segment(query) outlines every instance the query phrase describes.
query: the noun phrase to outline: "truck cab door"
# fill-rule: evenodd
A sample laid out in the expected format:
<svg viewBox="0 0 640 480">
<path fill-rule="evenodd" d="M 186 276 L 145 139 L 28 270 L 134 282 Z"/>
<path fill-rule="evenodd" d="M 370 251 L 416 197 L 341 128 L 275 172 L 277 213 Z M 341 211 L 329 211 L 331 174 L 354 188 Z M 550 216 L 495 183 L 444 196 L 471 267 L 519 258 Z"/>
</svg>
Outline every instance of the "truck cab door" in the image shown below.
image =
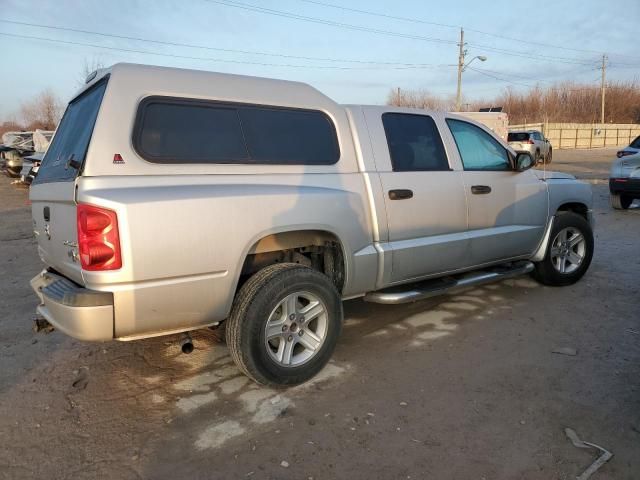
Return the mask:
<svg viewBox="0 0 640 480">
<path fill-rule="evenodd" d="M 458 118 L 447 118 L 446 122 L 456 145 L 464 170 L 462 174 L 464 187 L 468 197 L 468 233 L 470 241 L 469 255 L 474 266 L 531 255 L 535 250 L 543 236 L 548 217 L 548 193 L 546 183 L 540 180 L 531 169 L 522 172 L 514 171 L 508 150 L 492 135 L 486 130 L 477 125 Z"/>
<path fill-rule="evenodd" d="M 438 128 L 438 121 L 443 125 L 441 118 L 421 113 L 387 112 L 381 113 L 380 109 L 365 110 L 376 163 L 384 195 L 388 229 L 388 247 L 392 255 L 391 273 L 385 272 L 386 285 L 400 283 L 462 268 L 468 264 L 467 248 L 469 244 L 466 238 L 467 220 L 465 193 L 461 170 L 450 163 Z"/>
</svg>

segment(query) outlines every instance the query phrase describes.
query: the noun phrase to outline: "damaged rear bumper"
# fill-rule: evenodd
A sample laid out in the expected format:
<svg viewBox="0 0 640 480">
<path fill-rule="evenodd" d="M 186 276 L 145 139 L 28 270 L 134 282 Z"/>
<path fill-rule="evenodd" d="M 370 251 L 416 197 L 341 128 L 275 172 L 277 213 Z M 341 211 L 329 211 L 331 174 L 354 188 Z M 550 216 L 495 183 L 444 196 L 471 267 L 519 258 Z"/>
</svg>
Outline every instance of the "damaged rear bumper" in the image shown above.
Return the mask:
<svg viewBox="0 0 640 480">
<path fill-rule="evenodd" d="M 112 340 L 114 336 L 114 317 L 113 296 L 112 292 L 104 292 L 87 289 L 54 272 L 44 270 L 30 281 L 31 286 L 40 299 L 40 304 L 36 311 L 57 329 L 77 339 L 89 341 L 97 341 Z"/>
</svg>

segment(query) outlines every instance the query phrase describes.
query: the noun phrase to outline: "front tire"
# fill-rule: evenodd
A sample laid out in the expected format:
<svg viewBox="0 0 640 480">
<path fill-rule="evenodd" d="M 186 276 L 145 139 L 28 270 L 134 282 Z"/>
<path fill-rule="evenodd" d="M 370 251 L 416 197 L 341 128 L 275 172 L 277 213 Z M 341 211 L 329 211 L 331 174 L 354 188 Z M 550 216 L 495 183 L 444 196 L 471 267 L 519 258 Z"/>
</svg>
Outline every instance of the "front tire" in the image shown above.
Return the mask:
<svg viewBox="0 0 640 480">
<path fill-rule="evenodd" d="M 611 206 L 615 209 L 625 210 L 629 208 L 633 202 L 633 198 L 625 195 L 620 194 L 616 194 L 610 193 L 610 200 Z"/>
<path fill-rule="evenodd" d="M 289 263 L 268 266 L 255 274 L 243 285 L 236 297 L 226 328 L 226 339 L 233 360 L 243 373 L 259 384 L 278 386 L 288 386 L 303 383 L 317 374 L 328 362 L 335 348 L 341 330 L 343 315 L 341 298 L 334 285 L 326 275 L 307 267 Z"/>
<path fill-rule="evenodd" d="M 551 147 L 548 151 L 547 155 L 544 161 L 545 164 L 550 164 L 552 161 L 552 151 Z"/>
<path fill-rule="evenodd" d="M 543 284 L 551 286 L 564 286 L 576 283 L 586 272 L 591 262 L 594 249 L 594 241 L 591 226 L 584 217 L 572 212 L 559 212 L 556 217 L 550 235 L 550 240 L 543 260 L 535 264 L 535 269 L 533 273 L 534 278 Z"/>
</svg>

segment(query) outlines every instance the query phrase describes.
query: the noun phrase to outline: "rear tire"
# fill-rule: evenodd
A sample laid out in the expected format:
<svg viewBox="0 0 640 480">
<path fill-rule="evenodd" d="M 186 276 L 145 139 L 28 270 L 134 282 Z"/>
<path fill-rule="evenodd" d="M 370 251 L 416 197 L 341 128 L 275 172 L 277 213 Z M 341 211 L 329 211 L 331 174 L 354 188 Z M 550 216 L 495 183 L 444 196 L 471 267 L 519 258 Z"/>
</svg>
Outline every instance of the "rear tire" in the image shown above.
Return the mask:
<svg viewBox="0 0 640 480">
<path fill-rule="evenodd" d="M 625 210 L 629 208 L 633 202 L 633 198 L 626 195 L 619 194 L 615 194 L 611 193 L 610 196 L 610 201 L 611 205 L 614 209 Z"/>
<path fill-rule="evenodd" d="M 586 272 L 592 260 L 594 245 L 593 233 L 590 225 L 584 217 L 572 212 L 558 212 L 553 225 L 544 259 L 536 264 L 533 273 L 534 278 L 544 285 L 555 286 L 566 286 L 576 283 Z"/>
<path fill-rule="evenodd" d="M 277 386 L 288 386 L 303 383 L 319 373 L 329 360 L 335 348 L 341 330 L 343 315 L 341 297 L 333 284 L 327 276 L 313 269 L 296 264 L 288 263 L 271 265 L 254 274 L 242 287 L 236 297 L 226 325 L 226 338 L 232 359 L 243 373 L 259 384 Z"/>
</svg>

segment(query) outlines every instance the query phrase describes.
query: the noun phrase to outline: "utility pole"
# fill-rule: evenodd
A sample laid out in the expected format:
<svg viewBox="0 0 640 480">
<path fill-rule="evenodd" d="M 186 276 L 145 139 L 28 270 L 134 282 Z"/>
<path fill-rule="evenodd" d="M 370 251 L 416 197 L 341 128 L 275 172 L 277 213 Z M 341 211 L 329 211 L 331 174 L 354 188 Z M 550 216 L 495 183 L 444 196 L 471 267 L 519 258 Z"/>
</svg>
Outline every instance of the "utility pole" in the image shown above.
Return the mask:
<svg viewBox="0 0 640 480">
<path fill-rule="evenodd" d="M 464 31 L 461 26 L 460 33 L 459 53 L 458 70 L 457 84 L 456 105 L 456 111 L 460 112 L 461 108 L 461 95 L 462 79 L 462 75 L 464 67 L 465 56 L 464 43 Z"/>
<path fill-rule="evenodd" d="M 602 69 L 601 89 L 601 124 L 604 125 L 605 121 L 605 98 L 606 88 L 605 84 L 606 80 L 606 66 L 607 56 L 603 54 L 602 59 L 602 64 L 601 71 Z"/>
</svg>

